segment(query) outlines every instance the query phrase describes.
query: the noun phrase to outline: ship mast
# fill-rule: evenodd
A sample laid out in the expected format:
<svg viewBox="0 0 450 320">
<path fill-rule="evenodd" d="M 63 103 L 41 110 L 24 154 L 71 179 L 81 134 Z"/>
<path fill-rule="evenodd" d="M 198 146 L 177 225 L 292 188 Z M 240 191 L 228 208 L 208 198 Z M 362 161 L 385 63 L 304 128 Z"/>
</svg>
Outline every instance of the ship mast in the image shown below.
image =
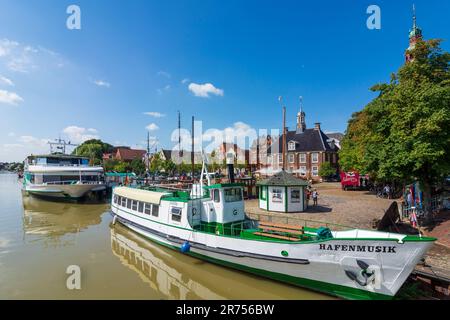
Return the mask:
<svg viewBox="0 0 450 320">
<path fill-rule="evenodd" d="M 60 138 L 58 138 L 53 142 L 49 141 L 48 143 L 50 146 L 50 153 L 53 154 L 61 153 L 62 154 L 66 154 L 66 147 L 69 146 L 77 147 L 80 145 L 72 144 L 70 141 L 68 142 Z M 53 150 L 56 149 L 56 151 Z"/>
</svg>

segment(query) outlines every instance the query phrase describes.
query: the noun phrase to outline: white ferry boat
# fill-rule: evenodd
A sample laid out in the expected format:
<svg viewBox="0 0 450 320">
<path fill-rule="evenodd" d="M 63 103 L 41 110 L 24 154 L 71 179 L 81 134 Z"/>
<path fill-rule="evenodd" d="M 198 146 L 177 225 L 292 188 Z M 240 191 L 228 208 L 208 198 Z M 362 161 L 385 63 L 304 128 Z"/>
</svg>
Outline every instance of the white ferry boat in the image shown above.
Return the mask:
<svg viewBox="0 0 450 320">
<path fill-rule="evenodd" d="M 235 183 L 210 185 L 205 186 L 197 185 L 191 192 L 150 187 L 143 188 L 117 187 L 113 190 L 112 205 L 113 223 L 119 222 L 143 236 L 160 244 L 203 260 L 333 295 L 350 299 L 392 299 L 418 263 L 436 239 L 432 238 L 366 230 L 352 229 L 341 231 L 333 231 L 327 228 L 314 228 L 306 226 L 294 226 L 249 220 L 244 211 L 243 186 Z"/>
<path fill-rule="evenodd" d="M 77 200 L 85 196 L 90 192 L 96 192 L 106 190 L 104 179 L 103 167 L 99 166 L 89 166 L 89 159 L 85 157 L 69 155 L 65 154 L 65 147 L 67 144 L 61 140 L 57 142 L 52 144 L 63 145 L 63 152 L 52 152 L 46 155 L 34 155 L 28 156 L 24 163 L 23 186 L 23 191 L 27 194 L 50 198 L 55 198 L 73 200 Z"/>
</svg>

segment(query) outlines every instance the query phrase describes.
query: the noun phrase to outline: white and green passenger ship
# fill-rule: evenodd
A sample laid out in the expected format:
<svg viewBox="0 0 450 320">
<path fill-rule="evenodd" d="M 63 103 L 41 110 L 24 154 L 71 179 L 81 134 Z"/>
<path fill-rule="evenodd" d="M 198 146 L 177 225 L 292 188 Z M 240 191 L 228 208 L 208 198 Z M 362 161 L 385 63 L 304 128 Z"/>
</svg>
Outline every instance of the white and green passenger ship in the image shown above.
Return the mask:
<svg viewBox="0 0 450 320">
<path fill-rule="evenodd" d="M 91 166 L 88 157 L 70 155 L 66 154 L 66 146 L 75 146 L 60 139 L 55 142 L 49 142 L 51 147 L 50 154 L 36 155 L 31 155 L 26 158 L 24 162 L 24 172 L 22 184 L 22 189 L 25 194 L 37 196 L 52 199 L 78 200 L 91 192 L 98 192 L 106 189 L 103 166 Z M 52 149 L 55 145 L 57 152 Z"/>
<path fill-rule="evenodd" d="M 203 186 L 195 186 L 191 192 L 150 187 L 135 188 L 125 187 L 117 187 L 113 190 L 112 205 L 113 221 L 122 223 L 139 234 L 160 244 L 210 262 L 337 296 L 352 299 L 392 299 L 423 256 L 436 239 L 423 237 L 356 229 L 333 231 L 327 228 L 296 227 L 288 225 L 260 222 L 247 219 L 244 211 L 243 185 L 231 183 Z"/>
</svg>

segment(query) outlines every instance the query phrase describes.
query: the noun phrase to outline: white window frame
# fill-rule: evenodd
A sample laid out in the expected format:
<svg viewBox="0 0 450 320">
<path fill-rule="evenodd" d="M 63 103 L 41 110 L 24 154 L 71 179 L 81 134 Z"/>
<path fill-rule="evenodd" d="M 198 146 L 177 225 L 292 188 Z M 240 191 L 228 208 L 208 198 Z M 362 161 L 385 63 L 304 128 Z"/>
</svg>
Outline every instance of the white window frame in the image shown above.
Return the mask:
<svg viewBox="0 0 450 320">
<path fill-rule="evenodd" d="M 275 203 L 283 203 L 283 190 L 280 188 L 274 188 L 276 189 L 272 189 L 272 202 Z M 275 197 L 275 195 L 279 195 L 279 197 Z"/>
<path fill-rule="evenodd" d="M 296 143 L 293 141 L 292 141 L 288 143 L 288 150 L 291 151 L 295 151 L 296 149 Z"/>
<path fill-rule="evenodd" d="M 299 188 L 295 188 L 290 190 L 291 194 L 291 203 L 300 203 L 301 201 L 301 190 Z M 298 198 L 294 198 L 293 195 L 294 191 L 297 192 L 298 192 Z"/>
<path fill-rule="evenodd" d="M 319 167 L 317 166 L 313 166 L 312 169 L 312 176 L 314 177 L 318 177 L 319 175 Z"/>
<path fill-rule="evenodd" d="M 307 153 L 300 153 L 299 156 L 299 163 L 302 163 L 303 164 L 307 162 L 306 159 L 307 159 L 306 154 Z"/>
<path fill-rule="evenodd" d="M 295 156 L 294 154 L 290 154 L 288 155 L 289 163 L 293 164 L 294 162 L 295 164 Z"/>
<path fill-rule="evenodd" d="M 307 167 L 305 166 L 300 166 L 299 171 L 300 171 L 300 175 L 304 177 L 307 175 Z"/>
<path fill-rule="evenodd" d="M 283 156 L 284 155 L 280 154 L 278 156 L 278 163 L 281 164 L 283 163 Z"/>
<path fill-rule="evenodd" d="M 312 158 L 312 163 L 319 163 L 319 153 L 312 153 L 311 158 L 312 156 L 311 160 Z M 316 159 L 313 158 L 317 157 L 316 158 Z"/>
</svg>

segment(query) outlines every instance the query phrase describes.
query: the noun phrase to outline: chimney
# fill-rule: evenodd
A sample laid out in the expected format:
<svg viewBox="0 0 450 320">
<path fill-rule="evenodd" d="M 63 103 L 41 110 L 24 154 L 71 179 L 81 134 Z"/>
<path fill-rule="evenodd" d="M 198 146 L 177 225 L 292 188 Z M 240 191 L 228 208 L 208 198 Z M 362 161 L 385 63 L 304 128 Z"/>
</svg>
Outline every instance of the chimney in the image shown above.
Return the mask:
<svg viewBox="0 0 450 320">
<path fill-rule="evenodd" d="M 321 130 L 321 123 L 315 123 L 315 130 Z"/>
</svg>

